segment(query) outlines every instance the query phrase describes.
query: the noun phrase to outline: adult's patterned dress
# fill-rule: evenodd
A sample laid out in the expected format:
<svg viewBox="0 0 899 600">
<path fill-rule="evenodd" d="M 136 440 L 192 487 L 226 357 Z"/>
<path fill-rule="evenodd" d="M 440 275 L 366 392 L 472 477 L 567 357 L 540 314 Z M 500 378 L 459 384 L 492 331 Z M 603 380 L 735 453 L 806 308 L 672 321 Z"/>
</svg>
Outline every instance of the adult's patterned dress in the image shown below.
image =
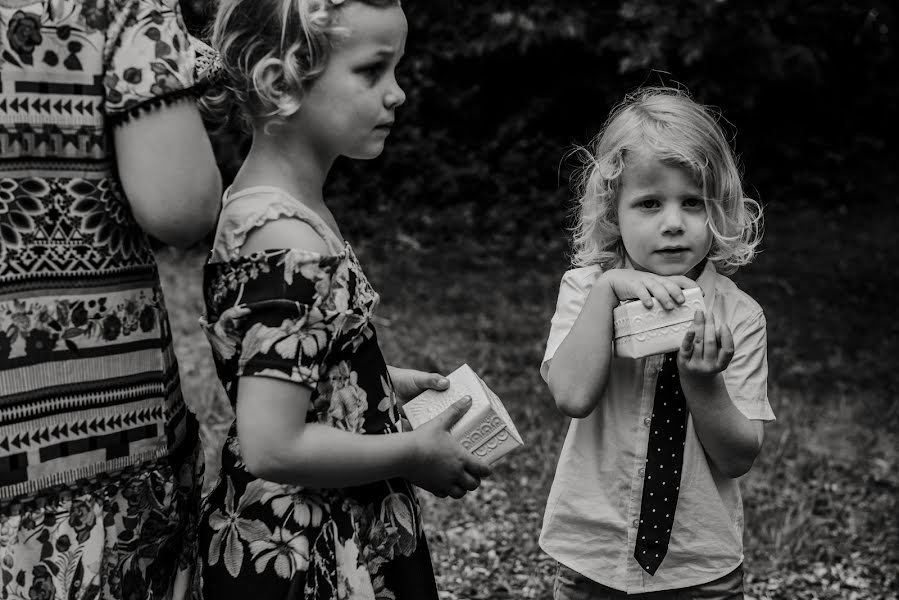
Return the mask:
<svg viewBox="0 0 899 600">
<path fill-rule="evenodd" d="M 176 575 L 192 564 L 196 546 L 196 470 L 197 428 L 182 399 L 168 321 L 150 244 L 133 218 L 116 175 L 112 128 L 193 92 L 194 57 L 176 0 L 0 0 L 0 579 L 3 598 L 170 598 Z"/>
</svg>

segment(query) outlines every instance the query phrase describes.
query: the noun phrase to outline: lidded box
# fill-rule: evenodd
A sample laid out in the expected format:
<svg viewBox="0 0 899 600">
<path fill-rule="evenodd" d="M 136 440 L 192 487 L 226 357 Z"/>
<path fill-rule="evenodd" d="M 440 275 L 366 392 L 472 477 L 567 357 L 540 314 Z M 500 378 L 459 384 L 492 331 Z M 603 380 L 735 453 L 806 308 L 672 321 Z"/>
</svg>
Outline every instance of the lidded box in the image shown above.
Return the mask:
<svg viewBox="0 0 899 600">
<path fill-rule="evenodd" d="M 638 300 L 624 302 L 613 310 L 615 354 L 620 357 L 639 358 L 651 355 L 672 352 L 679 348 L 685 335 L 692 324 L 696 310 L 706 311 L 701 290 L 697 287 L 683 290 L 685 302 L 668 311 L 653 297 L 653 307 L 648 309 Z"/>
<path fill-rule="evenodd" d="M 447 376 L 451 386 L 445 391 L 427 390 L 402 406 L 406 416 L 413 428 L 417 428 L 441 413 L 458 400 L 467 395 L 471 396 L 472 402 L 470 408 L 449 431 L 467 451 L 491 465 L 509 452 L 523 445 L 523 441 L 501 401 L 466 363 Z"/>
</svg>

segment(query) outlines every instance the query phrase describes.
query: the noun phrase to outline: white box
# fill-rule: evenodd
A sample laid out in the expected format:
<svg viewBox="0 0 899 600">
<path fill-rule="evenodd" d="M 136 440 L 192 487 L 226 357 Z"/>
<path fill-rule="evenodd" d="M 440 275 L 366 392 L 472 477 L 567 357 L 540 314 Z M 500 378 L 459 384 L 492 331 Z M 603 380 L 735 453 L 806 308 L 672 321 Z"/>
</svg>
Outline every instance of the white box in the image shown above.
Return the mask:
<svg viewBox="0 0 899 600">
<path fill-rule="evenodd" d="M 414 429 L 437 416 L 462 397 L 470 395 L 472 399 L 471 407 L 449 431 L 457 439 L 466 450 L 489 464 L 493 464 L 509 452 L 523 445 L 523 441 L 501 401 L 466 363 L 447 376 L 451 384 L 446 391 L 427 390 L 403 405 L 405 415 Z"/>
<path fill-rule="evenodd" d="M 697 287 L 683 290 L 686 301 L 669 311 L 665 309 L 653 297 L 653 308 L 648 309 L 638 300 L 628 301 L 615 308 L 613 312 L 615 354 L 621 357 L 639 358 L 651 355 L 673 352 L 679 348 L 687 331 L 693 322 L 695 311 L 699 310 L 706 311 L 701 290 Z"/>
</svg>

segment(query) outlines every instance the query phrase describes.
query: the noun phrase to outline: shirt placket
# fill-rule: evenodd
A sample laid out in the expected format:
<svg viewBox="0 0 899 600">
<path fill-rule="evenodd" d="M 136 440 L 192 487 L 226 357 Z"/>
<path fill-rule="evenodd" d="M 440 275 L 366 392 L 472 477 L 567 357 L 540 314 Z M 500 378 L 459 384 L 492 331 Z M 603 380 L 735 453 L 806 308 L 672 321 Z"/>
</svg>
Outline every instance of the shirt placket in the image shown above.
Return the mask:
<svg viewBox="0 0 899 600">
<path fill-rule="evenodd" d="M 646 578 L 644 571 L 632 556 L 639 524 L 644 481 L 648 442 L 653 413 L 655 385 L 665 355 L 652 355 L 646 359 L 643 368 L 642 384 L 640 394 L 640 407 L 634 444 L 634 460 L 632 468 L 630 491 L 627 510 L 628 519 L 627 538 L 627 547 L 623 549 L 623 558 L 625 566 L 627 592 L 643 592 Z"/>
</svg>

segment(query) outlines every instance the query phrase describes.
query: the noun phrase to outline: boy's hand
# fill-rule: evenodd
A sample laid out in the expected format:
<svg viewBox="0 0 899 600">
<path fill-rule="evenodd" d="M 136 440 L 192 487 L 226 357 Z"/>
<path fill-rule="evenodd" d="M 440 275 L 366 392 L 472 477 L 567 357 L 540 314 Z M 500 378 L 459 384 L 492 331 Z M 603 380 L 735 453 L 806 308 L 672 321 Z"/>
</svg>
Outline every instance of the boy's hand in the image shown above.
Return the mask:
<svg viewBox="0 0 899 600">
<path fill-rule="evenodd" d="M 639 299 L 646 308 L 652 308 L 654 298 L 667 310 L 673 310 L 677 305 L 685 303 L 685 298 L 681 290 L 691 288 L 698 287 L 696 282 L 684 276 L 662 276 L 647 272 L 630 269 L 611 269 L 601 275 L 600 280 L 605 280 L 619 300 Z"/>
<path fill-rule="evenodd" d="M 680 375 L 711 378 L 726 369 L 734 355 L 734 343 L 732 333 L 727 325 L 723 324 L 716 329 L 714 318 L 710 312 L 707 316 L 703 311 L 696 311 L 693 324 L 685 335 L 678 353 L 677 359 Z"/>
</svg>

